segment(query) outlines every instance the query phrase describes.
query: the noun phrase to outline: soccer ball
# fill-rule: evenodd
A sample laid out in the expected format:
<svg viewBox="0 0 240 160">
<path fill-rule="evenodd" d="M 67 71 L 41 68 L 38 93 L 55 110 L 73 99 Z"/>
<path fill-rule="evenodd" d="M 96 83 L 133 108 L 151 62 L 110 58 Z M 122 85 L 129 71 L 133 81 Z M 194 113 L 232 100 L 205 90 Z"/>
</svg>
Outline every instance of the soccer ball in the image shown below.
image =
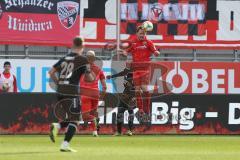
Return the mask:
<svg viewBox="0 0 240 160">
<path fill-rule="evenodd" d="M 9 88 L 9 84 L 7 83 L 3 83 L 2 85 L 2 89 L 3 91 L 7 91 Z"/>
<path fill-rule="evenodd" d="M 153 26 L 152 22 L 148 21 L 144 21 L 146 22 L 143 22 L 142 27 L 147 31 L 152 31 L 153 30 Z"/>
</svg>

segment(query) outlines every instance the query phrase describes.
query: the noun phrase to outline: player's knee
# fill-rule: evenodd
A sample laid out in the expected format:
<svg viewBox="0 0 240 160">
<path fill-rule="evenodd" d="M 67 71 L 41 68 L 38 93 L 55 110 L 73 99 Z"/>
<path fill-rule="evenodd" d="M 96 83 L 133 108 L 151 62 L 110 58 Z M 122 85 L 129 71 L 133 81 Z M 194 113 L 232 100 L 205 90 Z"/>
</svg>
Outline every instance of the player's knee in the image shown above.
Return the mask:
<svg viewBox="0 0 240 160">
<path fill-rule="evenodd" d="M 88 112 L 84 113 L 83 112 L 82 117 L 83 121 L 88 121 L 89 117 L 90 117 L 90 113 Z"/>
<path fill-rule="evenodd" d="M 150 96 L 150 92 L 148 91 L 143 91 L 143 96 L 145 97 L 149 97 Z"/>
<path fill-rule="evenodd" d="M 118 113 L 117 116 L 117 121 L 119 122 L 123 122 L 124 118 L 124 114 L 122 113 Z"/>
<path fill-rule="evenodd" d="M 135 112 L 131 109 L 128 110 L 129 115 L 135 114 L 133 113 Z"/>
<path fill-rule="evenodd" d="M 148 87 L 146 85 L 142 85 L 144 86 L 141 86 L 142 91 L 144 92 L 148 92 Z"/>
<path fill-rule="evenodd" d="M 135 92 L 136 96 L 141 96 L 141 92 L 139 88 L 139 91 L 137 88 Z"/>
<path fill-rule="evenodd" d="M 129 113 L 128 121 L 133 121 L 134 119 L 134 113 L 130 114 Z"/>
</svg>

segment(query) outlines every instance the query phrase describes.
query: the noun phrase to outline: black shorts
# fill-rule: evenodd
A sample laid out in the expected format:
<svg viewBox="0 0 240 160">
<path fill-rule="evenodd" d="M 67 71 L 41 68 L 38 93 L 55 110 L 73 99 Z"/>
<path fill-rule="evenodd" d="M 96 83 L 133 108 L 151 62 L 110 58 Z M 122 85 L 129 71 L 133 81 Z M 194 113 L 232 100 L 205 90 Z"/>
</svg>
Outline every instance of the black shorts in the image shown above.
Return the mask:
<svg viewBox="0 0 240 160">
<path fill-rule="evenodd" d="M 125 108 L 126 110 L 133 109 L 136 107 L 136 102 L 134 97 L 130 95 L 126 94 L 121 94 L 119 98 L 120 98 L 120 101 L 118 105 L 118 108 Z"/>
<path fill-rule="evenodd" d="M 57 119 L 67 121 L 79 121 L 80 119 L 80 101 L 78 96 L 64 96 L 59 94 L 57 98 L 58 100 L 56 105 L 55 108 L 54 112 Z"/>
</svg>

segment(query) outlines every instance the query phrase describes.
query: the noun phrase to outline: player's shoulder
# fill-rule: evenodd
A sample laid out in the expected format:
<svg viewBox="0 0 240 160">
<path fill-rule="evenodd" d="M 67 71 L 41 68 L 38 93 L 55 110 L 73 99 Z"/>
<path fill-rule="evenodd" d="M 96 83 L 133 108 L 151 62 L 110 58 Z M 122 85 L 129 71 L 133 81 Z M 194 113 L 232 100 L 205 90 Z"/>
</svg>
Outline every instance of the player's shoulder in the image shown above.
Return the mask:
<svg viewBox="0 0 240 160">
<path fill-rule="evenodd" d="M 93 63 L 92 65 L 91 63 L 91 68 L 92 66 L 93 70 L 98 71 L 102 71 L 102 68 L 97 65 Z"/>
<path fill-rule="evenodd" d="M 154 46 L 154 45 L 153 41 L 146 39 L 145 41 L 148 46 Z"/>
<path fill-rule="evenodd" d="M 63 58 L 67 60 L 70 59 L 70 60 L 73 59 L 78 56 L 78 54 L 73 52 L 71 52 L 69 53 L 63 57 Z"/>
<path fill-rule="evenodd" d="M 78 55 L 79 60 L 80 59 L 87 60 L 87 57 L 83 55 Z"/>
<path fill-rule="evenodd" d="M 67 54 L 64 58 L 66 60 L 75 60 L 85 62 L 87 62 L 87 60 L 86 56 L 77 54 L 78 53 L 71 52 Z"/>
<path fill-rule="evenodd" d="M 57 64 L 60 64 L 65 61 L 70 61 L 75 59 L 75 54 L 71 52 L 67 54 L 63 57 L 61 58 L 60 58 Z"/>
<path fill-rule="evenodd" d="M 153 43 L 152 40 L 150 40 L 146 38 L 145 37 L 145 41 L 148 43 Z"/>
<path fill-rule="evenodd" d="M 130 41 L 134 42 L 132 41 L 138 41 L 138 39 L 136 35 L 130 35 L 129 40 Z"/>
<path fill-rule="evenodd" d="M 79 55 L 75 58 L 80 62 L 86 64 L 88 64 L 89 63 L 87 57 L 83 55 Z"/>
</svg>

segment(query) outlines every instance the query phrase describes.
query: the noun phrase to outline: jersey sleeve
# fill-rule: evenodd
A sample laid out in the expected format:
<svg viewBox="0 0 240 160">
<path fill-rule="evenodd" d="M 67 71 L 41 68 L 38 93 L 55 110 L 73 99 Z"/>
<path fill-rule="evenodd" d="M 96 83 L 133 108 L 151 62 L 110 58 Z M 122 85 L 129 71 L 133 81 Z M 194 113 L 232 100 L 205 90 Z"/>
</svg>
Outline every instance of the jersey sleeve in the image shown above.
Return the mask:
<svg viewBox="0 0 240 160">
<path fill-rule="evenodd" d="M 132 44 L 131 45 L 131 46 L 124 51 L 128 52 L 128 54 L 131 54 L 134 49 L 134 45 Z M 134 43 L 136 40 L 136 36 L 134 35 L 135 36 L 131 35 L 129 39 L 129 41 L 130 43 Z"/>
<path fill-rule="evenodd" d="M 123 76 L 127 75 L 130 70 L 131 69 L 125 68 L 124 70 L 111 76 L 111 78 L 114 78 Z"/>
<path fill-rule="evenodd" d="M 152 41 L 149 40 L 148 42 L 148 46 L 151 51 L 152 52 L 158 51 L 157 50 L 155 46 Z"/>
<path fill-rule="evenodd" d="M 17 77 L 13 76 L 14 80 L 13 82 L 14 92 L 17 93 L 17 83 L 16 78 Z"/>
<path fill-rule="evenodd" d="M 102 70 L 100 70 L 99 80 L 100 79 L 101 80 L 105 79 L 105 76 Z"/>
<path fill-rule="evenodd" d="M 131 53 L 133 50 L 133 46 L 132 45 L 128 48 L 124 50 L 129 54 L 131 54 Z"/>
</svg>

